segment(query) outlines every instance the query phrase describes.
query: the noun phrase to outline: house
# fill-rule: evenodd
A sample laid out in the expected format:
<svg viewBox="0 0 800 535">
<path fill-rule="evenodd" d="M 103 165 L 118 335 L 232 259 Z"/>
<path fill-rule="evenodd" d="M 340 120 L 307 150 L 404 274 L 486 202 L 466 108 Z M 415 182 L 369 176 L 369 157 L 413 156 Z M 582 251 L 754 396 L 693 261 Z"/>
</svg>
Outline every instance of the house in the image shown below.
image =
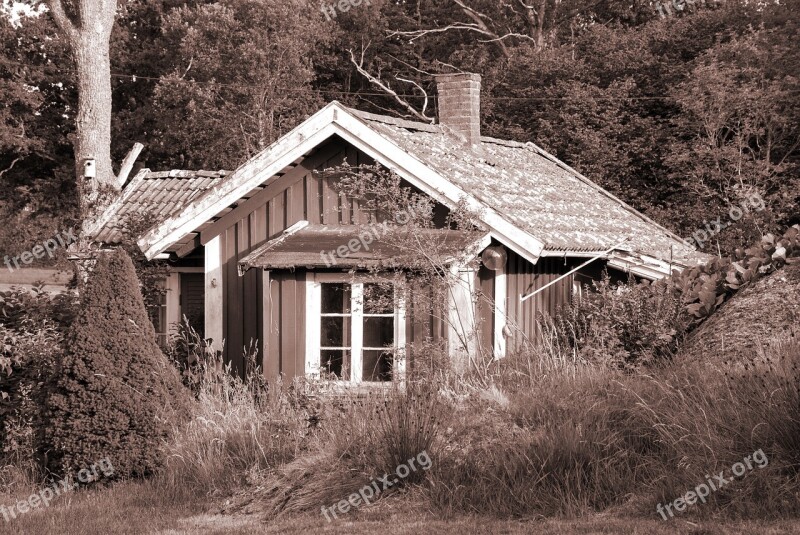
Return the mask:
<svg viewBox="0 0 800 535">
<path fill-rule="evenodd" d="M 657 279 L 703 259 L 690 245 L 592 182 L 533 143 L 521 143 L 480 136 L 480 76 L 473 74 L 437 75 L 439 124 L 426 124 L 358 111 L 333 101 L 233 172 L 140 170 L 96 224 L 96 240 L 103 243 L 118 242 L 120 225 L 133 214 L 145 215 L 150 225 L 137 242 L 148 259 L 166 259 L 172 267 L 160 324 L 169 325 L 186 313 L 213 342 L 243 374 L 242 347 L 253 341 L 257 343 L 266 376 L 304 376 L 327 371 L 352 382 L 379 381 L 402 376 L 415 357 L 408 349 L 427 340 L 445 342 L 460 367 L 477 346 L 499 358 L 536 337 L 538 313 L 555 313 L 585 283 L 608 271 L 612 276 Z M 443 227 L 428 230 L 424 240 L 441 238 L 464 253 L 453 257 L 451 268 L 456 283 L 448 299 L 446 314 L 458 321 L 419 316 L 403 299 L 394 299 L 394 305 L 370 314 L 363 305 L 363 296 L 380 277 L 376 269 L 364 269 L 371 261 L 377 265 L 394 254 L 391 244 L 383 244 L 376 234 L 373 246 L 357 255 L 329 255 L 349 246 L 373 216 L 335 189 L 334 176 L 324 172 L 344 162 L 354 166 L 377 163 L 397 174 L 408 187 L 430 198 L 441 213 L 465 205 L 479 214 L 483 234 L 466 236 Z M 482 303 L 472 296 L 479 290 Z"/>
</svg>

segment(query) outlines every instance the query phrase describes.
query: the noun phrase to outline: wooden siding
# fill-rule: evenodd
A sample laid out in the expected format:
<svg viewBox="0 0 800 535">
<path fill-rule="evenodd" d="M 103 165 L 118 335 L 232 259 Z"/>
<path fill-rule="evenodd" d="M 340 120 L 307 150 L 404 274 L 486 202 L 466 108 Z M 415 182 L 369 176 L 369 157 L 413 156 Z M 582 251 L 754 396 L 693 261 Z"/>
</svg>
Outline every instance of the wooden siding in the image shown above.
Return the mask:
<svg viewBox="0 0 800 535">
<path fill-rule="evenodd" d="M 523 303 L 519 297 L 534 291 L 551 282 L 571 269 L 574 264 L 569 260 L 565 263 L 564 258 L 541 258 L 535 266 L 512 251 L 508 251 L 507 274 L 507 291 L 508 303 L 507 307 L 508 325 L 512 333 L 508 343 L 508 351 L 522 350 L 527 343 L 535 343 L 540 333 L 539 316 L 543 313 L 554 315 L 560 307 L 568 306 L 571 299 L 573 278 L 571 274 Z"/>
<path fill-rule="evenodd" d="M 253 344 L 260 348 L 259 360 L 267 377 L 274 377 L 281 373 L 288 378 L 305 374 L 305 278 L 304 265 L 290 271 L 270 271 L 268 277 L 258 269 L 252 269 L 239 277 L 237 262 L 257 247 L 299 221 L 307 220 L 311 223 L 347 225 L 366 223 L 376 217 L 360 209 L 357 202 L 352 202 L 336 192 L 330 178 L 318 172 L 346 161 L 351 165 L 371 165 L 373 160 L 337 137 L 319 147 L 295 167 L 286 171 L 260 192 L 240 204 L 218 221 L 203 231 L 202 242 L 206 243 L 219 234 L 223 284 L 223 329 L 225 358 L 240 375 L 245 373 L 242 349 Z M 410 313 L 407 325 L 411 338 L 422 339 L 424 333 L 442 332 L 441 321 L 429 320 L 426 329 L 415 323 Z M 266 280 L 269 288 L 263 288 Z"/>
<path fill-rule="evenodd" d="M 202 336 L 204 336 L 205 324 L 204 326 L 205 303 L 205 278 L 204 273 L 179 273 L 180 283 L 180 321 L 182 317 L 186 317 L 193 328 Z"/>
<path fill-rule="evenodd" d="M 406 297 L 406 354 L 409 370 L 413 372 L 417 367 L 417 360 L 424 366 L 434 366 L 436 355 L 431 350 L 431 345 L 436 345 L 444 343 L 447 337 L 447 324 L 441 319 L 446 312 L 444 305 L 445 297 L 435 295 L 436 290 L 427 285 L 423 286 L 410 285 Z"/>
</svg>

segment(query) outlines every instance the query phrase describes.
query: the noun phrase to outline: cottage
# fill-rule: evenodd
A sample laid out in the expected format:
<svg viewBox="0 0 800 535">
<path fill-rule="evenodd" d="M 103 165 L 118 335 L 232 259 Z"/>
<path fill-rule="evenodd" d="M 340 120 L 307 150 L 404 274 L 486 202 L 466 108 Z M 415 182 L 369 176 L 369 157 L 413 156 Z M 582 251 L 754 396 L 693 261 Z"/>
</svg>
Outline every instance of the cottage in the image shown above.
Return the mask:
<svg viewBox="0 0 800 535">
<path fill-rule="evenodd" d="M 181 171 L 155 172 L 144 169 L 134 176 L 96 225 L 95 240 L 109 245 L 119 241 L 121 225 L 134 214 L 145 214 L 152 225 L 137 242 L 148 259 L 166 259 L 173 268 L 164 281 L 168 290 L 160 321 L 162 333 L 184 314 L 216 344 L 243 374 L 241 348 L 252 341 L 257 343 L 267 377 L 328 374 L 350 382 L 384 381 L 402 376 L 414 359 L 412 346 L 428 340 L 446 343 L 457 364 L 478 348 L 500 358 L 536 337 L 538 313 L 555 311 L 587 282 L 599 277 L 604 270 L 617 277 L 659 278 L 699 261 L 701 256 L 688 244 L 534 144 L 494 139 L 480 135 L 480 77 L 472 73 L 437 76 L 439 124 L 426 124 L 358 111 L 333 101 L 233 172 Z M 373 268 L 396 254 L 391 243 L 382 243 L 375 217 L 336 189 L 333 176 L 324 171 L 345 162 L 353 166 L 377 163 L 400 176 L 406 186 L 429 197 L 443 214 L 459 205 L 475 210 L 484 230 L 477 235 L 441 227 L 426 230 L 425 240 L 445 242 L 459 251 L 449 264 L 456 283 L 447 300 L 445 314 L 457 321 L 422 316 L 403 299 L 401 282 L 395 288 L 394 305 L 376 310 L 364 306 L 364 296 L 378 284 L 394 283 L 394 275 Z"/>
</svg>

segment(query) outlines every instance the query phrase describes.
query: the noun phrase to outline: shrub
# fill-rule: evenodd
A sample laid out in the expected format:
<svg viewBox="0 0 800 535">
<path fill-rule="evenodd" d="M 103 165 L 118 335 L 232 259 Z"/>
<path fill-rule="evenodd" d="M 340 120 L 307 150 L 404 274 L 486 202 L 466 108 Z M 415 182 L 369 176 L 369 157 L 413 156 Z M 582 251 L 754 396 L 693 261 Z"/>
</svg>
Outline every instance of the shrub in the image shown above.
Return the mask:
<svg viewBox="0 0 800 535">
<path fill-rule="evenodd" d="M 57 358 L 62 350 L 60 334 L 50 323 L 46 322 L 33 332 L 19 332 L 0 325 L 0 446 L 0 466 L 7 467 L 17 482 L 25 484 L 41 481 L 41 453 L 43 425 L 43 408 L 47 390 Z M 7 487 L 12 482 L 0 476 L 0 483 Z"/>
<path fill-rule="evenodd" d="M 76 294 L 70 291 L 56 294 L 51 294 L 45 291 L 42 286 L 35 286 L 30 291 L 22 288 L 14 288 L 0 293 L 0 324 L 11 329 L 21 332 L 30 332 L 37 329 L 39 325 L 48 323 L 60 331 L 65 332 L 74 319 L 77 308 Z"/>
<path fill-rule="evenodd" d="M 660 362 L 673 356 L 688 323 L 680 298 L 668 283 L 631 282 L 615 286 L 606 278 L 594 283 L 596 292 L 587 292 L 583 297 L 574 300 L 571 307 L 561 311 L 551 320 L 546 317 L 542 319 L 545 329 L 545 335 L 550 337 L 550 343 L 544 345 L 544 349 L 551 348 L 555 353 L 554 358 L 572 353 L 572 360 L 586 362 L 619 368 L 627 368 Z"/>
<path fill-rule="evenodd" d="M 37 483 L 42 480 L 41 461 L 43 430 L 43 409 L 47 391 L 53 377 L 53 371 L 59 356 L 63 350 L 63 329 L 74 315 L 75 297 L 73 293 L 51 295 L 37 287 L 31 291 L 16 288 L 0 293 L 0 446 L 0 464 L 3 468 L 0 484 L 6 487 L 11 483 L 30 484 Z"/>
<path fill-rule="evenodd" d="M 48 417 L 49 469 L 58 474 L 74 473 L 107 456 L 113 464 L 115 478 L 141 477 L 152 474 L 163 461 L 161 446 L 168 433 L 172 419 L 186 409 L 186 394 L 175 372 L 158 347 L 154 330 L 145 310 L 132 262 L 122 250 L 99 257 L 86 285 L 79 312 L 67 336 L 67 350 L 58 367 L 58 378 L 55 390 L 48 400 Z"/>
</svg>

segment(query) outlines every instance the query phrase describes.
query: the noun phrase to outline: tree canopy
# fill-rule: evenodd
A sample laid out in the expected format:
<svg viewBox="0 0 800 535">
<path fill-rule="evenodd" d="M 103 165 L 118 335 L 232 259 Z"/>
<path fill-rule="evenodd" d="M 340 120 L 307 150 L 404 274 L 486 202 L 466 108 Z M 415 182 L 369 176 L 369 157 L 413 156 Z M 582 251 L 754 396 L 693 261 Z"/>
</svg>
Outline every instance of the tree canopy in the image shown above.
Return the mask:
<svg viewBox="0 0 800 535">
<path fill-rule="evenodd" d="M 129 0 L 120 4 L 111 38 L 111 71 L 113 95 L 112 159 L 118 163 L 136 140 L 147 146 L 139 161 L 151 168 L 233 168 L 292 128 L 324 103 L 334 99 L 367 111 L 413 117 L 406 107 L 363 74 L 380 81 L 414 109 L 434 113 L 432 73 L 459 69 L 483 74 L 483 131 L 489 135 L 539 144 L 648 215 L 686 237 L 754 193 L 765 199 L 765 210 L 753 211 L 719 235 L 713 252 L 724 251 L 762 231 L 800 222 L 798 65 L 800 53 L 793 43 L 798 31 L 797 0 L 767 5 L 736 1 L 699 5 L 661 17 L 654 2 L 543 0 L 499 3 L 489 0 L 373 0 L 326 17 L 316 2 L 305 0 Z M 70 212 L 63 204 L 71 185 L 73 118 L 77 105 L 76 84 L 63 41 L 49 17 L 23 17 L 16 25 L 0 17 L 0 88 L 6 105 L 0 112 L 0 213 L 30 206 L 29 218 Z"/>
</svg>

